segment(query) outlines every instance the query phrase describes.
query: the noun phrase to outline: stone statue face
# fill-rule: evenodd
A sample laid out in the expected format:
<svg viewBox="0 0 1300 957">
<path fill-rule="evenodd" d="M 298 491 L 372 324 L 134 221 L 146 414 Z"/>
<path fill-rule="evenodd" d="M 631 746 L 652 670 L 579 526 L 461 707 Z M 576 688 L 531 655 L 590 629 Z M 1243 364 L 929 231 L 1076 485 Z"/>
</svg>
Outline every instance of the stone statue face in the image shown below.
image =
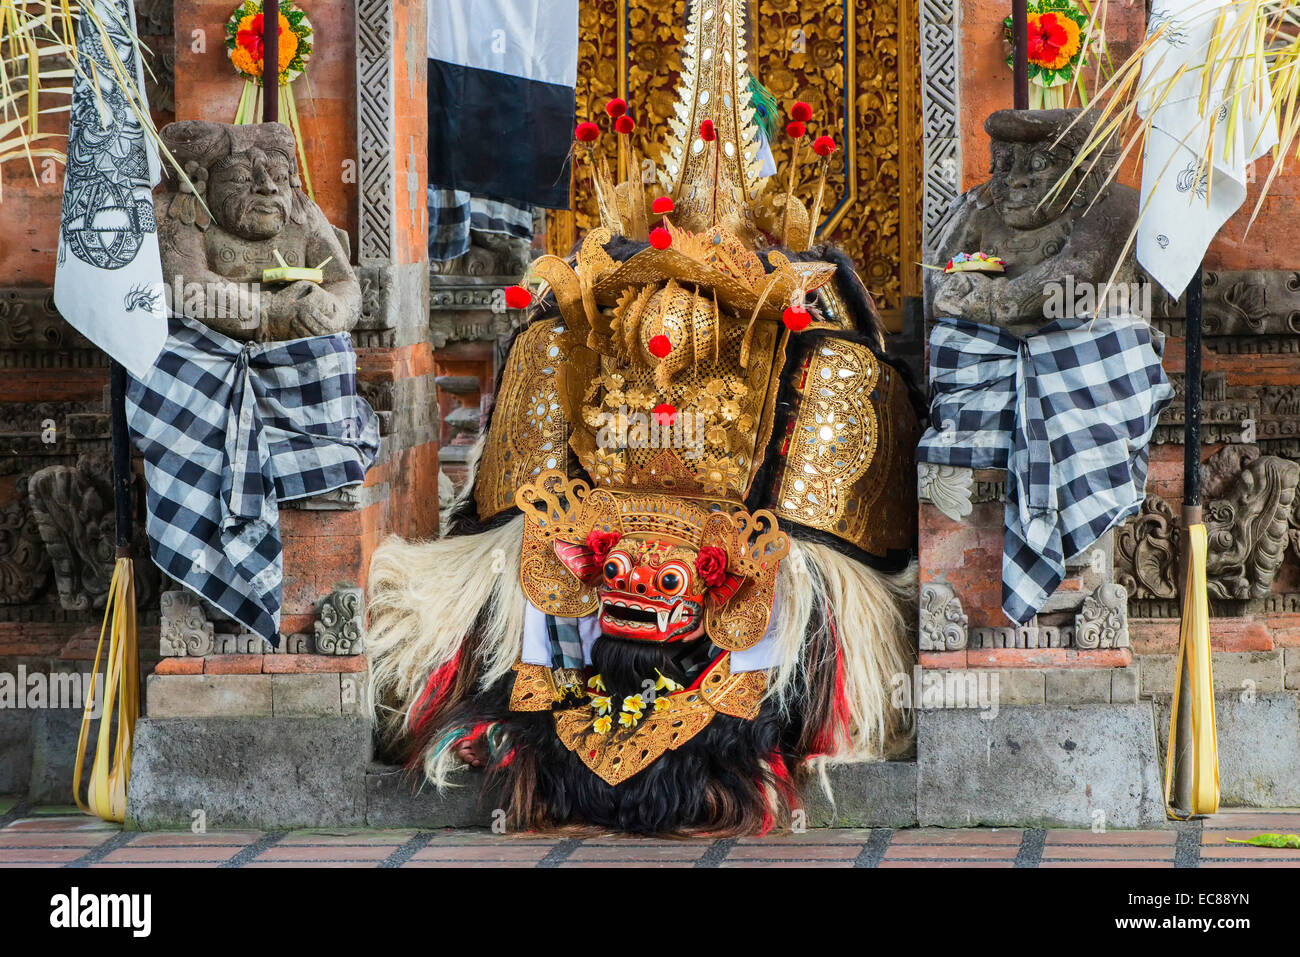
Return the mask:
<svg viewBox="0 0 1300 957">
<path fill-rule="evenodd" d="M 229 232 L 243 239 L 262 240 L 276 236 L 288 222 L 293 203 L 292 169 L 289 160 L 278 151 L 253 148 L 212 164 L 208 177 L 207 202 L 218 223 Z"/>
<path fill-rule="evenodd" d="M 989 188 L 993 202 L 1001 219 L 1010 227 L 1021 230 L 1033 229 L 1046 225 L 1059 217 L 1068 205 L 1070 190 L 1065 190 L 1049 205 L 1040 205 L 1052 187 L 1067 171 L 1073 159 L 1068 152 L 1059 148 L 1052 150 L 1050 141 L 1028 142 L 993 141 L 992 150 L 992 167 Z"/>
</svg>

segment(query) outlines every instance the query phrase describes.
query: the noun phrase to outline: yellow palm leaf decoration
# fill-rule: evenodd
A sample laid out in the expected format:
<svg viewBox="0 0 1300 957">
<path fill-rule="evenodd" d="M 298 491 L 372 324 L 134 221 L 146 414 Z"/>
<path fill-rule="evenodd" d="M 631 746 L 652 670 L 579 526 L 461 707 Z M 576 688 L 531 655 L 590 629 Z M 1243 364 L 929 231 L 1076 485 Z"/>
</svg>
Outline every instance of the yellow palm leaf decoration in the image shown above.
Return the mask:
<svg viewBox="0 0 1300 957">
<path fill-rule="evenodd" d="M 91 0 L 76 5 L 70 0 L 0 0 L 0 173 L 9 160 L 22 160 L 34 181 L 37 177 L 36 159 L 49 158 L 65 163 L 66 133 L 49 131 L 42 119 L 70 111 L 73 80 L 85 70 L 77 52 L 77 22 L 82 17 L 105 40 L 104 49 L 113 64 L 112 76 L 94 76 L 96 89 L 101 82 L 116 84 L 158 153 L 186 183 L 190 182 L 162 142 L 149 116 L 144 90 L 138 89 L 131 73 L 125 69 L 108 37 L 104 18 L 117 16 L 108 6 L 102 10 Z M 151 52 L 128 30 L 147 73 L 152 73 L 147 62 Z"/>
<path fill-rule="evenodd" d="M 97 741 L 86 798 L 82 799 L 81 778 L 90 730 L 98 695 L 94 680 L 85 705 L 77 747 L 73 786 L 76 803 L 83 812 L 117 823 L 124 822 L 134 727 L 139 714 L 139 675 L 134 578 L 131 558 L 121 557 L 116 561 L 92 674 L 98 676 L 106 634 L 109 639 L 104 690 Z"/>
<path fill-rule="evenodd" d="M 1190 712 L 1190 746 L 1177 756 L 1189 771 L 1191 783 L 1188 812 L 1193 815 L 1215 814 L 1219 807 L 1220 791 L 1210 641 L 1206 570 L 1207 532 L 1204 524 L 1196 523 L 1187 527 L 1187 572 L 1178 656 L 1175 665 L 1175 681 L 1166 759 L 1165 790 L 1166 807 L 1171 817 L 1182 818 L 1172 808 L 1170 798 L 1173 785 L 1180 697 L 1182 693 L 1183 667 L 1185 662 L 1189 683 L 1187 701 Z"/>
</svg>

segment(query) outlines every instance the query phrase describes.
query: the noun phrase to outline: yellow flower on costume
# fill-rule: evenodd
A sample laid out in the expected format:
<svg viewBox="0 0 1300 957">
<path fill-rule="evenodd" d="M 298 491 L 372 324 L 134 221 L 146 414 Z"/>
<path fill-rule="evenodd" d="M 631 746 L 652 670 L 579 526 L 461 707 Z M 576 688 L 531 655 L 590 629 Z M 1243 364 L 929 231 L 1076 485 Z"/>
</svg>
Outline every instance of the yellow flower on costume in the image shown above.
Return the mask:
<svg viewBox="0 0 1300 957">
<path fill-rule="evenodd" d="M 637 724 L 641 717 L 641 712 L 629 712 L 625 711 L 619 714 L 619 724 L 624 727 L 629 728 L 633 727 Z"/>
<path fill-rule="evenodd" d="M 606 689 L 603 678 L 599 673 L 589 678 L 587 684 L 591 688 L 604 693 Z"/>
<path fill-rule="evenodd" d="M 623 701 L 622 708 L 622 712 L 634 712 L 639 718 L 645 707 L 645 702 L 639 694 L 625 697 Z"/>
<path fill-rule="evenodd" d="M 595 732 L 604 735 L 609 733 L 612 728 L 612 718 L 607 715 L 603 715 L 594 720 L 592 727 Z"/>
<path fill-rule="evenodd" d="M 654 709 L 656 712 L 666 710 L 671 706 L 667 696 L 657 696 L 654 702 Z"/>
<path fill-rule="evenodd" d="M 655 674 L 658 676 L 655 685 L 656 690 L 674 692 L 682 690 L 682 685 L 674 680 L 665 676 L 656 668 Z"/>
<path fill-rule="evenodd" d="M 599 714 L 604 715 L 609 713 L 612 708 L 612 703 L 610 697 L 603 695 L 591 695 L 590 702 L 592 706 Z"/>
</svg>

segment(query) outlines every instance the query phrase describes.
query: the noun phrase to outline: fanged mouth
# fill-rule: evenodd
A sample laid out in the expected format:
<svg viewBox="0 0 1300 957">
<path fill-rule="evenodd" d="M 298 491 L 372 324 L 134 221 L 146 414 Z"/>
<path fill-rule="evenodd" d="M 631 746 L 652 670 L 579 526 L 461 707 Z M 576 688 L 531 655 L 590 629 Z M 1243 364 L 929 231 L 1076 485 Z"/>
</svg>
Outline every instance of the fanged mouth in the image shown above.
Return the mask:
<svg viewBox="0 0 1300 957">
<path fill-rule="evenodd" d="M 607 596 L 602 598 L 601 623 L 631 633 L 644 633 L 646 637 L 657 636 L 667 638 L 669 632 L 679 630 L 680 626 L 693 624 L 694 616 L 690 603 L 679 601 L 671 608 L 666 609 L 656 604 L 638 602 L 630 599 Z"/>
</svg>

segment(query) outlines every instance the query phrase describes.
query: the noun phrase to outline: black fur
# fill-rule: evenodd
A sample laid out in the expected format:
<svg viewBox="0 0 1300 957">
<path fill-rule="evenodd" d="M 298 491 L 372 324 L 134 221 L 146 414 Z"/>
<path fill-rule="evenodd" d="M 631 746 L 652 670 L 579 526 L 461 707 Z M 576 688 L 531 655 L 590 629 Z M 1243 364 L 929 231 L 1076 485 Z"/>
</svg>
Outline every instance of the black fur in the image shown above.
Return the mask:
<svg viewBox="0 0 1300 957">
<path fill-rule="evenodd" d="M 469 729 L 482 723 L 498 722 L 502 743 L 489 761 L 483 797 L 494 806 L 506 807 L 512 826 L 527 828 L 591 827 L 647 835 L 685 835 L 695 833 L 755 833 L 763 827 L 770 812 L 768 789 L 775 781 L 763 763 L 776 753 L 791 768 L 801 767 L 802 722 L 765 703 L 755 720 L 747 720 L 718 713 L 703 731 L 675 750 L 668 750 L 643 770 L 615 786 L 607 784 L 559 741 L 552 712 L 511 712 L 509 705 L 513 674 L 453 709 L 438 722 L 439 728 L 425 739 L 426 748 L 453 728 Z M 691 675 L 664 648 L 636 648 L 637 642 L 602 637 L 592 648 L 593 670 L 601 673 L 611 696 L 640 692 L 643 668 L 658 669 L 684 684 Z M 789 813 L 782 803 L 786 796 L 778 789 L 778 814 Z"/>
<path fill-rule="evenodd" d="M 706 728 L 676 750 L 669 750 L 641 772 L 615 786 L 607 784 L 561 743 L 549 712 L 513 716 L 508 733 L 512 744 L 531 757 L 535 767 L 537 793 L 551 826 L 584 825 L 642 835 L 684 834 L 697 831 L 754 830 L 763 817 L 765 775 L 760 760 L 778 746 L 779 726 L 770 708 L 751 721 L 718 713 Z M 731 797 L 731 806 L 720 808 L 717 799 L 722 793 Z"/>
</svg>

